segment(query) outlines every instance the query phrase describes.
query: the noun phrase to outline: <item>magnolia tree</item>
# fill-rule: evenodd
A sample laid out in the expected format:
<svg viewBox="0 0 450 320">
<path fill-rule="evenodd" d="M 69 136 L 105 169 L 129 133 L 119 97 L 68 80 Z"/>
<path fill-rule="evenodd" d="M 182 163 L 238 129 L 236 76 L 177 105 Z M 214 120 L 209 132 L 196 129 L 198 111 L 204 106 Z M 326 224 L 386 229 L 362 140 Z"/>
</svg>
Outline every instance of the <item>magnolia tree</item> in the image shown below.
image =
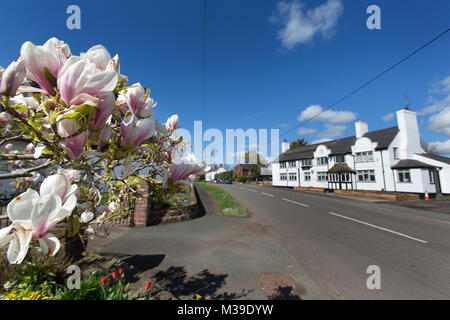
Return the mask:
<svg viewBox="0 0 450 320">
<path fill-rule="evenodd" d="M 172 115 L 163 126 L 155 117 L 155 102 L 150 95 L 150 90 L 146 89 L 139 83 L 128 85 L 128 78 L 121 74 L 118 54 L 113 58 L 104 46 L 96 45 L 78 56 L 73 55 L 68 45 L 54 37 L 40 47 L 26 41 L 21 48 L 19 58 L 5 69 L 0 68 L 0 145 L 4 149 L 0 156 L 11 172 L 0 175 L 0 179 L 14 179 L 18 182 L 17 190 L 29 189 L 14 198 L 7 206 L 7 214 L 11 222 L 10 226 L 0 230 L 0 247 L 9 243 L 7 256 L 10 263 L 22 263 L 30 245 L 46 254 L 55 255 L 61 243 L 50 231 L 59 222 L 66 221 L 68 236 L 80 235 L 80 229 L 90 233 L 95 233 L 95 226 L 111 219 L 124 217 L 132 212 L 134 199 L 139 196 L 139 184 L 143 182 L 150 184 L 150 197 L 155 190 L 174 191 L 180 183 L 190 183 L 195 176 L 205 172 L 205 163 L 198 163 L 192 155 L 183 152 L 184 146 L 182 140 L 173 133 L 178 128 L 178 115 Z M 28 144 L 25 151 L 13 150 L 14 141 L 22 141 Z M 38 171 L 45 178 L 39 187 L 33 186 L 39 178 Z M 101 205 L 103 198 L 109 198 L 108 206 Z"/>
</svg>

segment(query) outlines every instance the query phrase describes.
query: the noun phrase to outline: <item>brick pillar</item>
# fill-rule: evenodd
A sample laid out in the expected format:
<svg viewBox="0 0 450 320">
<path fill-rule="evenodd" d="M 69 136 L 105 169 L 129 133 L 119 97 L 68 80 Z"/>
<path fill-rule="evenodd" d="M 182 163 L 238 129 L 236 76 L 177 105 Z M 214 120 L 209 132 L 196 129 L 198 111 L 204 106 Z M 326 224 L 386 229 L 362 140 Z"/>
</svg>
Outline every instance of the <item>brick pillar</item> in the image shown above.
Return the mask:
<svg viewBox="0 0 450 320">
<path fill-rule="evenodd" d="M 151 199 L 149 196 L 149 184 L 145 181 L 143 181 L 139 184 L 138 191 L 141 196 L 136 199 L 134 215 L 134 225 L 137 227 L 145 227 L 149 226 L 150 215 L 151 209 Z"/>
</svg>

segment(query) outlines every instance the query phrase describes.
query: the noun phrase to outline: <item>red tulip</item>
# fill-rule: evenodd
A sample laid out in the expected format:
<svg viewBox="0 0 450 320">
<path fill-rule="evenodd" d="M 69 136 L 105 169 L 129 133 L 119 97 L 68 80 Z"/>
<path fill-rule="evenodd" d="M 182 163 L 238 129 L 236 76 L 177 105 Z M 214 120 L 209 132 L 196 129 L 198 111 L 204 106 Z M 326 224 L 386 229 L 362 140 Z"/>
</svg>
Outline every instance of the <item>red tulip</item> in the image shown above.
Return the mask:
<svg viewBox="0 0 450 320">
<path fill-rule="evenodd" d="M 146 283 L 145 288 L 148 289 L 150 288 L 151 284 L 150 280 L 149 282 Z"/>
<path fill-rule="evenodd" d="M 112 277 L 115 281 L 117 279 L 118 275 L 118 273 L 116 272 L 114 272 L 112 273 Z"/>
<path fill-rule="evenodd" d="M 105 278 L 101 278 L 103 279 L 101 280 L 103 285 L 104 285 L 108 282 L 109 278 L 107 277 L 103 277 Z"/>
<path fill-rule="evenodd" d="M 123 268 L 119 268 L 119 274 L 123 274 L 124 273 L 124 269 Z"/>
</svg>

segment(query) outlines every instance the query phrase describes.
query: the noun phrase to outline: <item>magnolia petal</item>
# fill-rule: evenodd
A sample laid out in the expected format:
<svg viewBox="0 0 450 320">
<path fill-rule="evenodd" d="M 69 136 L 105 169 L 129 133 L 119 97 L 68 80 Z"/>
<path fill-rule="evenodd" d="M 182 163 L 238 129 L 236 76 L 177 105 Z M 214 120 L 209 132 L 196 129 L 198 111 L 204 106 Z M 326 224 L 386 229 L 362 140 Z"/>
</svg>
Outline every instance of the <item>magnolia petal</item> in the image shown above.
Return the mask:
<svg viewBox="0 0 450 320">
<path fill-rule="evenodd" d="M 60 242 L 58 238 L 54 235 L 50 233 L 49 233 L 44 236 L 44 237 L 39 239 L 40 248 L 42 253 L 45 255 L 53 256 L 59 251 L 60 247 Z"/>
<path fill-rule="evenodd" d="M 64 199 L 71 189 L 71 185 L 69 179 L 64 173 L 58 173 L 45 178 L 40 187 L 40 196 L 42 197 L 46 195 L 53 194 L 58 195 L 62 199 Z"/>
<path fill-rule="evenodd" d="M 40 237 L 46 234 L 47 230 L 51 228 L 52 218 L 55 215 L 60 211 L 62 204 L 61 198 L 55 194 L 46 195 L 41 197 L 34 207 L 31 216 L 31 221 L 33 228 L 34 234 L 36 237 Z"/>
<path fill-rule="evenodd" d="M 39 200 L 39 194 L 35 190 L 29 189 L 27 191 L 14 198 L 7 206 L 7 214 L 9 218 L 13 222 L 17 220 L 26 220 L 31 219 L 31 213 L 34 206 L 35 202 Z"/>
<path fill-rule="evenodd" d="M 86 211 L 82 213 L 80 217 L 80 222 L 85 223 L 87 223 L 94 219 L 94 213 L 92 212 L 86 212 Z"/>
<path fill-rule="evenodd" d="M 10 232 L 12 228 L 12 226 L 10 226 L 0 229 L 0 247 L 4 246 L 7 243 L 11 241 L 12 237 L 12 235 L 9 235 Z"/>
<path fill-rule="evenodd" d="M 22 231 L 16 230 L 14 233 L 7 252 L 7 258 L 10 264 L 21 264 L 26 255 L 28 251 L 29 245 L 31 241 L 32 235 L 32 231 Z"/>
</svg>

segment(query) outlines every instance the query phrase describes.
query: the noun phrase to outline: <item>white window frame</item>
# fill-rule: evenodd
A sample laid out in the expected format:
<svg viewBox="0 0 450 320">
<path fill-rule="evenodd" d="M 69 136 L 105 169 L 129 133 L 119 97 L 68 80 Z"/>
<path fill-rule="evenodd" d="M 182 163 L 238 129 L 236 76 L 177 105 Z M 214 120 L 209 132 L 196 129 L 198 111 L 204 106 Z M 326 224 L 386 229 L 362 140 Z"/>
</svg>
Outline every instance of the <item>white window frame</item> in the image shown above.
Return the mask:
<svg viewBox="0 0 450 320">
<path fill-rule="evenodd" d="M 399 159 L 398 148 L 399 147 L 393 147 L 393 156 L 395 160 L 398 160 Z"/>
<path fill-rule="evenodd" d="M 290 172 L 289 175 L 289 181 L 297 181 L 297 173 L 295 172 Z"/>
<path fill-rule="evenodd" d="M 284 160 L 283 162 L 280 162 L 280 168 L 287 168 L 287 164 Z"/>
<path fill-rule="evenodd" d="M 287 173 L 280 173 L 280 181 L 287 181 Z"/>
<path fill-rule="evenodd" d="M 289 161 L 288 165 L 289 165 L 290 168 L 296 168 L 297 167 L 295 159 L 294 161 Z"/>
<path fill-rule="evenodd" d="M 376 183 L 376 177 L 375 170 L 358 170 L 357 172 L 356 181 L 359 183 Z M 373 181 L 372 179 L 373 177 Z"/>
<path fill-rule="evenodd" d="M 305 172 L 304 175 L 304 181 L 311 181 L 311 173 L 309 172 Z"/>
<path fill-rule="evenodd" d="M 319 171 L 321 172 L 317 172 L 317 181 L 320 182 L 328 182 L 328 178 L 327 173 L 326 171 Z"/>
<path fill-rule="evenodd" d="M 409 169 L 398 169 L 397 172 L 398 183 L 412 183 L 411 172 L 411 170 Z M 406 179 L 406 174 L 410 175 L 409 176 L 409 179 Z"/>
<path fill-rule="evenodd" d="M 360 163 L 374 162 L 374 160 L 373 151 L 367 151 L 363 152 L 357 152 L 356 155 L 355 162 Z"/>
<path fill-rule="evenodd" d="M 429 176 L 430 184 L 435 184 L 434 173 L 435 172 L 431 169 L 429 169 L 428 172 L 429 172 Z"/>
</svg>

